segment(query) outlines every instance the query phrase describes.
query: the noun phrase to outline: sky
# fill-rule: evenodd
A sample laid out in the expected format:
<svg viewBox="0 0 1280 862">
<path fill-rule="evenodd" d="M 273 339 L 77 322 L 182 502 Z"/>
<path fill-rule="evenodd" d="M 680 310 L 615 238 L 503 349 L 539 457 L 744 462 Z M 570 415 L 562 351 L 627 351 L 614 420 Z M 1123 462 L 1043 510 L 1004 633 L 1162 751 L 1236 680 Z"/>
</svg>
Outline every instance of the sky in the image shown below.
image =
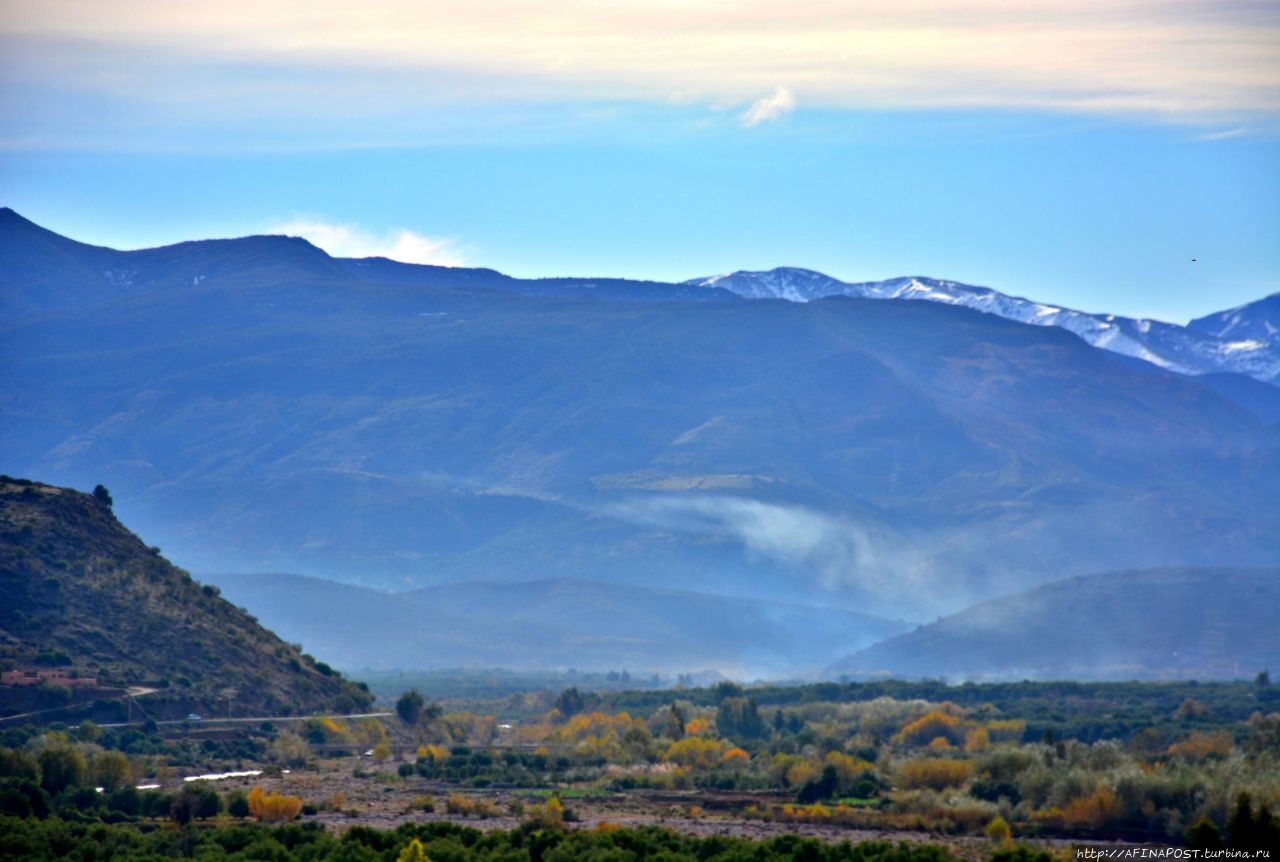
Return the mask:
<svg viewBox="0 0 1280 862">
<path fill-rule="evenodd" d="M 138 248 L 198 238 L 274 233 L 305 236 L 332 254 L 494 268 L 516 276 L 593 275 L 679 280 L 744 269 L 799 265 L 854 282 L 914 274 L 953 279 L 1064 306 L 1179 322 L 1280 291 L 1280 4 L 1274 0 L 739 0 L 469 0 L 465 4 L 406 0 L 225 0 L 213 5 L 150 0 L 0 0 L 0 202 L 52 230 L 94 244 Z"/>
</svg>

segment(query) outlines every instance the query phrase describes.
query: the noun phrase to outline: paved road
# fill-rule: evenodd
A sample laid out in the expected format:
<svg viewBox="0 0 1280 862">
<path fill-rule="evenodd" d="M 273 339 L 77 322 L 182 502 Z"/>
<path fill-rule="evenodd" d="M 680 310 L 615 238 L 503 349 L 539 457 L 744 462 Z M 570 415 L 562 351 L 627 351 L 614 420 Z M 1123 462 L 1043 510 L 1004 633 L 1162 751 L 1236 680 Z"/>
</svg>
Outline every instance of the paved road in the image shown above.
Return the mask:
<svg viewBox="0 0 1280 862">
<path fill-rule="evenodd" d="M 372 712 L 372 713 L 337 715 L 271 716 L 229 718 L 212 716 L 204 717 L 197 721 L 185 719 L 156 721 L 158 726 L 170 726 L 188 724 L 200 726 L 245 723 L 278 722 L 297 722 L 325 718 L 339 720 L 392 717 L 393 712 Z M 145 722 L 103 724 L 103 728 L 115 728 L 137 726 Z"/>
</svg>

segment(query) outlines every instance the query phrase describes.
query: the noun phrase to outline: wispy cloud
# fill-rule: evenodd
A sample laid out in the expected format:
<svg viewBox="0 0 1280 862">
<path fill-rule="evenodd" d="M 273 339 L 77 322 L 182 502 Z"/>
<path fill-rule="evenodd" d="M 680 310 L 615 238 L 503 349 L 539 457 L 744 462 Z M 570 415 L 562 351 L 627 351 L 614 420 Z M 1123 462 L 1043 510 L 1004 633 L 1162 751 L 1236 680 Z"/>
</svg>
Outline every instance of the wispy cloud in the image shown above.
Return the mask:
<svg viewBox="0 0 1280 862">
<path fill-rule="evenodd" d="M 338 257 L 383 257 L 406 263 L 460 266 L 465 264 L 464 256 L 453 239 L 429 237 L 406 229 L 393 230 L 382 234 L 376 234 L 348 224 L 336 224 L 313 218 L 298 218 L 271 226 L 266 232 L 302 237 L 332 255 Z"/>
<path fill-rule="evenodd" d="M 807 108 L 1010 108 L 1134 116 L 1187 123 L 1249 126 L 1244 118 L 1280 116 L 1280 69 L 1274 58 L 1280 36 L 1280 5 L 1253 0 L 1007 0 L 799 0 L 786 4 L 755 0 L 731 4 L 706 0 L 627 0 L 606 4 L 566 0 L 478 0 L 465 4 L 423 4 L 409 0 L 389 0 L 358 6 L 339 0 L 230 0 L 211 6 L 142 0 L 116 5 L 73 0 L 9 0 L 0 21 L 1 87 L 12 105 L 36 105 L 35 113 L 8 111 L 9 119 L 34 124 L 57 106 L 22 94 L 38 90 L 130 100 L 152 112 L 158 126 L 171 115 L 189 118 L 193 102 L 248 123 L 283 112 L 302 121 L 344 123 L 362 133 L 390 129 L 407 113 L 474 111 L 485 105 L 695 101 L 705 104 L 754 104 L 741 119 L 746 126 L 766 122 L 795 107 L 779 80 L 803 93 Z"/>
<path fill-rule="evenodd" d="M 663 495 L 636 497 L 609 505 L 604 514 L 624 521 L 690 533 L 717 535 L 739 541 L 749 553 L 818 578 L 827 587 L 853 587 L 879 598 L 894 599 L 919 593 L 923 581 L 932 576 L 924 557 L 913 550 L 906 541 L 872 525 L 858 523 L 846 517 L 818 512 L 802 506 L 770 503 L 747 498 L 719 495 Z"/>
<path fill-rule="evenodd" d="M 1231 129 L 1207 133 L 1199 136 L 1199 140 L 1208 141 L 1224 140 L 1239 137 L 1247 134 L 1247 130 L 1243 128 L 1235 128 Z"/>
<path fill-rule="evenodd" d="M 767 122 L 772 122 L 795 109 L 796 101 L 790 90 L 781 86 L 776 88 L 771 94 L 755 101 L 741 116 L 741 120 L 744 126 L 751 127 Z"/>
</svg>

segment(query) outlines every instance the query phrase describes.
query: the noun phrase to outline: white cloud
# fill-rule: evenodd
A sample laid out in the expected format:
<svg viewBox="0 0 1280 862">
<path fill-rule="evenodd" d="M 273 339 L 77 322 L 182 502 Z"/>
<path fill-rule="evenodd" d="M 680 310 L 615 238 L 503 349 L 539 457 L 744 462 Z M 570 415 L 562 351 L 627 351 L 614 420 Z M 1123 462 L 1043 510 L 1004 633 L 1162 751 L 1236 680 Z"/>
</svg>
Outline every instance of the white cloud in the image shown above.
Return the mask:
<svg viewBox="0 0 1280 862">
<path fill-rule="evenodd" d="M 1243 128 L 1235 128 L 1226 130 L 1203 134 L 1198 139 L 1204 141 L 1212 141 L 1229 139 L 1242 136 L 1247 134 L 1247 130 Z"/>
<path fill-rule="evenodd" d="M 790 90 L 784 87 L 778 86 L 771 95 L 756 100 L 740 117 L 744 126 L 751 127 L 767 122 L 772 122 L 795 109 L 796 101 Z"/>
<path fill-rule="evenodd" d="M 399 229 L 378 235 L 348 224 L 335 224 L 312 218 L 297 218 L 287 222 L 271 226 L 266 232 L 302 237 L 335 257 L 383 257 L 405 263 L 457 266 L 465 266 L 465 258 L 454 239 L 429 237 L 406 229 Z"/>
<path fill-rule="evenodd" d="M 807 108 L 838 109 L 1004 108 L 1126 115 L 1228 127 L 1280 115 L 1280 68 L 1274 60 L 1280 34 L 1280 5 L 1252 0 L 818 0 L 721 2 L 717 0 L 474 0 L 465 4 L 388 0 L 356 5 L 342 0 L 228 0 L 209 6 L 149 0 L 118 4 L 72 0 L 6 0 L 7 15 L 0 16 L 0 46 L 9 61 L 0 65 L 0 87 L 19 97 L 39 85 L 73 93 L 112 94 L 149 105 L 160 122 L 192 106 L 225 105 L 252 120 L 284 113 L 311 121 L 337 117 L 350 129 L 398 128 L 405 114 L 439 115 L 500 105 L 637 101 L 745 104 L 784 81 L 803 92 Z M 795 106 L 781 88 L 758 102 L 741 119 L 749 125 L 773 119 Z"/>
</svg>

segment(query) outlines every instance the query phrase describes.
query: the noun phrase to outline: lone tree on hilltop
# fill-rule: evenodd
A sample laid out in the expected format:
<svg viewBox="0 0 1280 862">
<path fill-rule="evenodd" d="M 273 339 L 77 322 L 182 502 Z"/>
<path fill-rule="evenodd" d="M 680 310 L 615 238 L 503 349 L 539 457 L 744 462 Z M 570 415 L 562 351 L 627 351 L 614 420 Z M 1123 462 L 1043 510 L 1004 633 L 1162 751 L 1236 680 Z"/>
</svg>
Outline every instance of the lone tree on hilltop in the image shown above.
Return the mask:
<svg viewBox="0 0 1280 862">
<path fill-rule="evenodd" d="M 93 496 L 96 501 L 107 508 L 112 508 L 113 504 L 113 500 L 109 491 L 103 484 L 97 484 L 93 491 Z"/>
</svg>

